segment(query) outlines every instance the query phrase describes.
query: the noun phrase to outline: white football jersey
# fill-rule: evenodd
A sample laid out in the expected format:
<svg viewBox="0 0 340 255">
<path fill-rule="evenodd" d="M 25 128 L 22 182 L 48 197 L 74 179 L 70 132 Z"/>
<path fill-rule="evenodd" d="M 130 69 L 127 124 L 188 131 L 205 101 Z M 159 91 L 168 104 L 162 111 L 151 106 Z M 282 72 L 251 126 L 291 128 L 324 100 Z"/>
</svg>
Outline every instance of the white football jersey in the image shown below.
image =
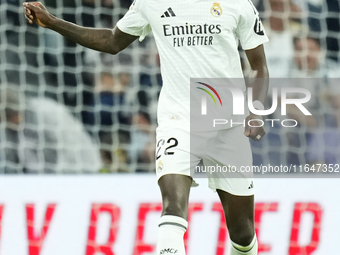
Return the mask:
<svg viewBox="0 0 340 255">
<path fill-rule="evenodd" d="M 239 40 L 244 50 L 255 48 L 268 40 L 261 23 L 258 12 L 253 5 L 250 0 L 221 0 L 217 2 L 206 0 L 187 0 L 183 1 L 177 0 L 135 0 L 126 14 L 116 25 L 123 32 L 140 37 L 141 41 L 152 29 L 160 56 L 163 85 L 158 104 L 158 125 L 168 125 L 172 127 L 178 126 L 188 128 L 190 124 L 190 78 L 242 78 L 243 76 L 238 49 Z M 245 91 L 244 83 L 242 90 Z"/>
</svg>

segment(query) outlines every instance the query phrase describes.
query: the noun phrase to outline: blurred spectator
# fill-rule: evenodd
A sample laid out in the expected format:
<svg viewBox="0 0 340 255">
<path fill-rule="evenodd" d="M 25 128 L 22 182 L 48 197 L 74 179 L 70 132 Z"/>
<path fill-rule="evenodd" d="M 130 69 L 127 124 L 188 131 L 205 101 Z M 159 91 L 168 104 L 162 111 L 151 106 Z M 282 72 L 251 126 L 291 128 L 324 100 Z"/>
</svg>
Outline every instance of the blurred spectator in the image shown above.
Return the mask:
<svg viewBox="0 0 340 255">
<path fill-rule="evenodd" d="M 0 113 L 1 129 L 1 146 L 4 150 L 4 159 L 6 162 L 6 167 L 3 171 L 7 173 L 97 173 L 102 165 L 99 154 L 99 150 L 84 129 L 80 122 L 73 117 L 64 106 L 59 104 L 52 100 L 45 98 L 26 98 L 23 93 L 13 88 L 7 88 L 2 84 L 0 96 Z"/>
<path fill-rule="evenodd" d="M 307 150 L 306 159 L 308 163 L 334 163 L 339 162 L 340 157 L 336 156 L 339 152 L 339 134 L 337 117 L 339 110 L 340 91 L 338 87 L 339 78 L 335 80 L 331 77 L 340 77 L 340 67 L 335 61 L 325 58 L 324 50 L 320 48 L 319 40 L 309 37 L 304 38 L 295 38 L 294 43 L 295 52 L 294 63 L 291 73 L 292 77 L 303 78 L 311 78 L 300 81 L 295 86 L 307 89 L 311 92 L 311 100 L 303 105 L 313 114 L 310 116 L 306 116 L 294 105 L 287 105 L 287 112 L 289 117 L 298 121 L 300 129 L 288 134 L 291 144 L 297 147 L 304 146 Z"/>
<path fill-rule="evenodd" d="M 103 26 L 104 27 L 109 28 L 113 28 L 114 26 L 113 14 L 114 6 L 114 1 L 112 0 L 102 0 L 102 8 L 103 6 L 106 11 L 107 9 L 107 12 L 101 14 L 101 15 L 100 19 Z"/>
<path fill-rule="evenodd" d="M 340 126 L 340 86 L 339 88 L 340 80 L 340 65 L 331 59 L 326 59 L 324 63 L 324 67 L 319 68 L 324 78 L 324 84 L 326 85 L 320 94 L 320 104 L 319 111 L 321 116 L 318 120 L 318 124 L 311 136 L 308 145 L 307 162 L 313 163 L 340 164 L 340 134 L 339 130 Z"/>
<path fill-rule="evenodd" d="M 323 101 L 322 114 L 322 118 L 319 119 L 318 126 L 312 134 L 310 140 L 308 144 L 308 148 L 307 159 L 308 163 L 318 163 L 335 164 L 339 164 L 340 160 L 340 135 L 339 131 L 340 125 L 340 92 L 338 87 L 334 91 L 331 87 L 328 93 L 326 95 L 324 103 Z M 336 79 L 332 79 L 331 82 L 335 82 L 339 87 L 340 78 Z M 339 78 L 340 76 L 340 68 L 339 70 Z"/>
<path fill-rule="evenodd" d="M 290 62 L 293 57 L 293 47 L 292 40 L 297 26 L 299 26 L 295 20 L 300 16 L 300 8 L 291 0 L 264 0 L 264 21 L 263 23 L 267 34 L 269 38 L 269 42 L 264 44 L 269 72 L 271 78 L 286 78 L 289 74 L 289 68 Z"/>
<path fill-rule="evenodd" d="M 294 40 L 294 61 L 291 66 L 290 75 L 293 78 L 308 78 L 310 79 L 301 81 L 297 80 L 296 86 L 300 88 L 304 88 L 310 91 L 311 95 L 309 102 L 304 104 L 306 107 L 314 112 L 313 116 L 305 116 L 301 111 L 297 109 L 295 105 L 288 105 L 287 108 L 288 115 L 296 120 L 300 123 L 309 126 L 317 126 L 317 113 L 320 112 L 320 102 L 329 90 L 328 79 L 334 77 L 340 77 L 339 70 L 340 72 L 340 65 L 335 62 L 335 61 L 325 58 L 324 50 L 320 48 L 319 40 L 309 37 L 296 37 Z M 293 97 L 298 95 L 292 95 Z"/>
<path fill-rule="evenodd" d="M 90 112 L 84 112 L 83 117 L 84 123 L 88 126 L 90 131 L 94 136 L 98 137 L 101 145 L 101 154 L 103 162 L 105 162 L 105 169 L 102 171 L 117 172 L 115 171 L 124 172 L 129 171 L 127 164 L 128 158 L 125 146 L 130 140 L 131 110 L 131 104 L 128 102 L 127 97 L 126 89 L 130 82 L 130 75 L 126 73 L 119 73 L 116 77 L 110 72 L 101 72 L 99 78 L 95 84 L 93 102 L 91 107 L 94 111 Z"/>
<path fill-rule="evenodd" d="M 107 127 L 120 124 L 125 125 L 131 125 L 131 116 L 130 111 L 126 97 L 126 89 L 130 81 L 130 76 L 126 73 L 120 73 L 117 78 L 110 72 L 103 72 L 99 75 L 99 79 L 95 82 L 94 95 L 92 106 L 94 111 L 89 113 L 85 113 L 84 119 L 84 123 L 88 125 L 97 125 L 100 130 L 102 126 Z"/>
<path fill-rule="evenodd" d="M 137 162 L 136 172 L 149 172 L 154 170 L 155 141 L 155 128 L 151 124 L 151 120 L 149 114 L 140 110 L 133 118 L 133 124 L 131 132 L 131 142 L 129 150 L 129 155 L 132 162 Z"/>
<path fill-rule="evenodd" d="M 326 75 L 326 71 L 320 46 L 317 40 L 309 37 L 305 38 L 294 38 L 294 56 L 290 71 L 290 76 L 293 78 L 321 78 Z M 299 124 L 308 126 L 309 127 L 317 126 L 316 113 L 319 106 L 319 97 L 321 90 L 325 88 L 324 80 L 320 79 L 307 79 L 302 80 L 294 80 L 295 82 L 294 86 L 307 89 L 311 94 L 311 99 L 303 105 L 313 112 L 311 116 L 304 115 L 296 106 L 291 104 L 287 105 L 287 115 L 291 118 L 297 120 Z M 298 98 L 300 94 L 290 94 L 290 98 Z M 289 84 L 290 87 L 293 84 Z"/>
<path fill-rule="evenodd" d="M 292 67 L 290 76 L 296 78 L 309 78 L 307 77 L 316 78 L 321 78 L 336 77 L 339 70 L 339 63 L 333 60 L 329 59 L 325 57 L 325 48 L 322 48 L 320 44 L 320 40 L 309 36 L 303 37 L 294 37 L 294 64 Z"/>
<path fill-rule="evenodd" d="M 323 76 L 317 72 L 325 71 L 320 69 L 324 66 L 322 66 L 322 56 L 321 49 L 319 43 L 316 39 L 309 37 L 295 37 L 294 40 L 294 66 L 296 70 L 293 70 L 293 73 L 291 73 L 291 76 L 296 78 L 301 77 L 312 77 Z"/>
<path fill-rule="evenodd" d="M 305 21 L 308 25 L 310 33 L 315 37 L 319 39 L 323 48 L 325 48 L 326 52 L 326 57 L 333 60 L 338 61 L 340 57 L 339 53 L 340 47 L 340 40 L 339 36 L 340 30 L 340 2 L 337 0 L 295 0 L 305 13 Z"/>
</svg>

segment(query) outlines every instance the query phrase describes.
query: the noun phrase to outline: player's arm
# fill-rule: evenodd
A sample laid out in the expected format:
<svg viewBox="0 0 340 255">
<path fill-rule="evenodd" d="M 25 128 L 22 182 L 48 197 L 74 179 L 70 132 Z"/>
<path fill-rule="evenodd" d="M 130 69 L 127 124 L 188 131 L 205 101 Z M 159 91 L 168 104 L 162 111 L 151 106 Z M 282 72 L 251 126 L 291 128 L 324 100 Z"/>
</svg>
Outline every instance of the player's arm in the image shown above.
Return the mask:
<svg viewBox="0 0 340 255">
<path fill-rule="evenodd" d="M 261 45 L 251 50 L 246 50 L 245 52 L 249 62 L 252 70 L 255 71 L 256 75 L 254 81 L 250 85 L 253 89 L 253 101 L 259 100 L 264 106 L 267 96 L 269 80 L 269 76 L 263 45 Z"/>
<path fill-rule="evenodd" d="M 248 85 L 253 88 L 253 101 L 259 101 L 264 106 L 266 101 L 269 83 L 269 76 L 263 45 L 261 45 L 255 48 L 245 51 L 252 70 L 256 73 L 255 79 L 252 79 L 252 83 Z M 260 140 L 265 134 L 264 127 L 257 127 L 251 128 L 246 125 L 245 131 L 245 135 L 251 138 L 256 141 Z M 252 119 L 262 119 L 262 117 L 251 113 L 247 118 L 246 122 Z"/>
<path fill-rule="evenodd" d="M 44 5 L 38 2 L 23 3 L 25 10 L 25 17 L 31 25 L 34 22 L 40 26 L 51 29 L 59 33 L 65 37 L 81 45 L 95 50 L 112 54 L 116 54 L 127 47 L 129 45 L 139 37 L 122 32 L 116 26 L 113 30 L 109 29 L 104 29 L 88 28 L 80 26 L 74 24 L 55 17 L 49 13 Z"/>
</svg>

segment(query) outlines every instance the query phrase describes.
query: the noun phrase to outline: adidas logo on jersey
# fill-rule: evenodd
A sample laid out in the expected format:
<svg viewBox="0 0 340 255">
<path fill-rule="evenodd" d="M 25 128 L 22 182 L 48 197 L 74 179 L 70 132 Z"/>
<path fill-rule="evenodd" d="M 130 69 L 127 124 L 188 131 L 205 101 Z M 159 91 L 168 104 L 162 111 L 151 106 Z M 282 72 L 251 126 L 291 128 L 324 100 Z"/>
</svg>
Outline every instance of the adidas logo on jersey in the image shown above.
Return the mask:
<svg viewBox="0 0 340 255">
<path fill-rule="evenodd" d="M 176 17 L 176 16 L 171 7 L 169 7 L 164 13 L 161 17 L 161 18 L 172 17 Z"/>
</svg>

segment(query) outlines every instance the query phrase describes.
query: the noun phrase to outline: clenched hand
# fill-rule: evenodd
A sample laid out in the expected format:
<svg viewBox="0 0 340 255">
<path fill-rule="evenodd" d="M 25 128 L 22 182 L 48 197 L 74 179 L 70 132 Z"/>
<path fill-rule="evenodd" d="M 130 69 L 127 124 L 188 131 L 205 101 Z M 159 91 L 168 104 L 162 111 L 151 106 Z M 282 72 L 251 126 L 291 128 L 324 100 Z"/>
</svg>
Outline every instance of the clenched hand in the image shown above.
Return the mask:
<svg viewBox="0 0 340 255">
<path fill-rule="evenodd" d="M 42 27 L 49 27 L 49 23 L 50 24 L 54 17 L 49 13 L 44 5 L 40 2 L 24 2 L 23 4 L 25 11 L 25 17 L 30 24 L 33 24 L 34 21 L 37 24 Z"/>
</svg>

